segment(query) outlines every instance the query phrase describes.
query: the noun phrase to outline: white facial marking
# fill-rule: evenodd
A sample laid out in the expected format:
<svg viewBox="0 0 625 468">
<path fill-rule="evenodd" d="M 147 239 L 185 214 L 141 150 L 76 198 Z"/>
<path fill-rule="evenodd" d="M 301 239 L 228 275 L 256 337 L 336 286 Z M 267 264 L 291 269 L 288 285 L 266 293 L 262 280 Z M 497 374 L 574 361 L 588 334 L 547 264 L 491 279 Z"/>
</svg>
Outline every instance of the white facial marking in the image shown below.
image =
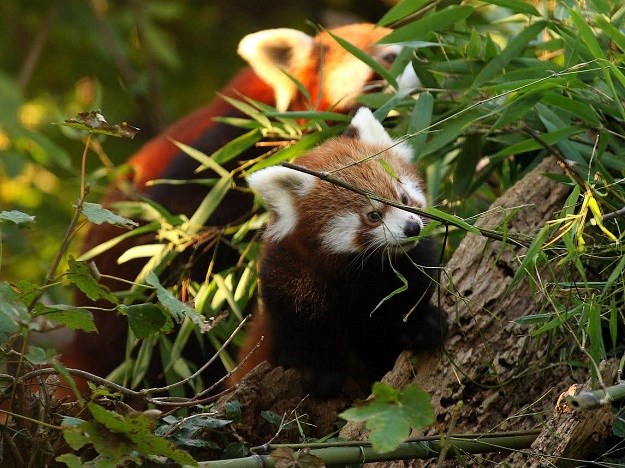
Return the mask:
<svg viewBox="0 0 625 468">
<path fill-rule="evenodd" d="M 350 212 L 337 215 L 328 222 L 320 234 L 322 241 L 322 245 L 332 252 L 339 253 L 351 253 L 359 250 L 354 241 L 356 237 L 358 229 L 360 225 L 360 220 L 357 214 Z"/>
<path fill-rule="evenodd" d="M 333 105 L 337 104 L 341 107 L 348 107 L 354 105 L 354 99 L 362 93 L 371 75 L 371 68 L 362 62 L 354 58 L 350 57 L 345 59 L 345 63 L 326 72 L 325 83 L 323 87 L 326 93 L 326 99 Z"/>
<path fill-rule="evenodd" d="M 421 87 L 421 83 L 414 70 L 411 63 L 408 63 L 404 70 L 402 72 L 397 78 L 397 81 L 399 90 L 412 90 L 416 88 Z"/>
<path fill-rule="evenodd" d="M 394 246 L 405 244 L 408 238 L 405 232 L 405 228 L 408 223 L 413 222 L 417 222 L 422 229 L 423 227 L 423 222 L 419 216 L 398 208 L 391 207 L 387 211 L 384 217 L 383 225 L 373 230 L 372 235 L 376 244 Z"/>
<path fill-rule="evenodd" d="M 313 189 L 316 180 L 314 176 L 280 166 L 274 166 L 254 173 L 248 176 L 246 180 L 251 188 L 260 193 L 265 202 L 275 214 L 275 219 L 267 228 L 264 235 L 273 241 L 282 239 L 295 229 L 298 219 L 295 203 L 296 199 L 306 195 Z"/>
<path fill-rule="evenodd" d="M 426 206 L 426 198 L 424 193 L 419 183 L 413 179 L 407 179 L 403 180 L 402 188 L 408 193 L 409 197 L 415 200 L 418 204 L 422 206 Z"/>
</svg>

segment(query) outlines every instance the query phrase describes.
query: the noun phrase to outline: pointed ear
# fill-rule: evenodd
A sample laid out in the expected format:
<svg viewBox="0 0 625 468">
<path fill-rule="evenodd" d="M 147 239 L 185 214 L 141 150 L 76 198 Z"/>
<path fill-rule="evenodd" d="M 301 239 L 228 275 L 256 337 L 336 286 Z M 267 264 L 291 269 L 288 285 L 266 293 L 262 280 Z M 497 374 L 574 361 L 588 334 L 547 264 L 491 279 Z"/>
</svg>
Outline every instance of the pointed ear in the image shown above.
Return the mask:
<svg viewBox="0 0 625 468">
<path fill-rule="evenodd" d="M 304 196 L 312 190 L 316 180 L 314 176 L 280 166 L 275 166 L 261 170 L 250 175 L 246 179 L 250 187 L 259 193 L 270 210 L 275 213 L 275 219 L 267 228 L 265 235 L 277 241 L 289 234 L 297 226 L 297 213 L 295 205 L 295 199 Z"/>
<path fill-rule="evenodd" d="M 241 57 L 247 61 L 259 77 L 274 88 L 276 99 L 276 108 L 280 111 L 286 111 L 298 88 L 287 75 L 308 63 L 313 49 L 314 38 L 300 31 L 286 28 L 264 30 L 247 35 L 239 43 L 238 52 Z"/>
<path fill-rule="evenodd" d="M 409 145 L 405 143 L 400 143 L 392 139 L 379 121 L 374 116 L 370 109 L 362 106 L 353 117 L 349 127 L 345 130 L 345 135 L 352 138 L 357 138 L 366 144 L 380 145 L 388 148 L 392 147 L 394 152 L 408 162 L 412 162 L 413 156 L 413 152 Z"/>
<path fill-rule="evenodd" d="M 361 107 L 356 113 L 352 119 L 350 125 L 346 131 L 347 134 L 351 136 L 356 137 L 365 143 L 379 145 L 390 146 L 394 143 L 392 139 L 379 121 L 378 122 L 369 108 Z"/>
</svg>

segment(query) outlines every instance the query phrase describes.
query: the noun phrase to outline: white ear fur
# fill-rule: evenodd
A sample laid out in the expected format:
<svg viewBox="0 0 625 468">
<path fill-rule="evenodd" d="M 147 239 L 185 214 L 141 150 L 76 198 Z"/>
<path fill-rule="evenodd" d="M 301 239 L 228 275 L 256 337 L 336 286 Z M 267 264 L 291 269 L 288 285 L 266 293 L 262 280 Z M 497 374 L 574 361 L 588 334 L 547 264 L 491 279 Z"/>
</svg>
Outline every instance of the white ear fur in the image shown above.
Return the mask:
<svg viewBox="0 0 625 468">
<path fill-rule="evenodd" d="M 251 174 L 246 179 L 250 187 L 259 193 L 268 206 L 276 215 L 274 222 L 268 226 L 265 235 L 274 240 L 281 239 L 290 233 L 297 225 L 297 213 L 294 202 L 296 198 L 304 196 L 312 190 L 316 180 L 314 176 L 281 166 L 273 166 Z"/>
<path fill-rule="evenodd" d="M 287 110 L 290 102 L 298 90 L 292 80 L 285 73 L 291 73 L 308 62 L 313 48 L 314 38 L 300 31 L 286 28 L 264 30 L 247 35 L 240 41 L 238 49 L 239 55 L 248 62 L 258 76 L 274 88 L 276 100 L 276 108 L 280 111 Z"/>
<path fill-rule="evenodd" d="M 358 130 L 358 135 L 360 140 L 366 143 L 379 145 L 390 146 L 394 143 L 392 139 L 388 134 L 380 122 L 376 120 L 371 110 L 365 107 L 361 107 L 356 113 L 352 119 L 350 125 L 354 127 Z"/>
<path fill-rule="evenodd" d="M 406 162 L 412 162 L 413 157 L 413 153 L 409 146 L 403 142 L 399 143 L 391 138 L 380 122 L 376 119 L 370 109 L 362 107 L 356 112 L 349 125 L 357 129 L 358 137 L 363 142 L 368 144 L 381 145 L 388 148 L 392 148 L 394 152 L 403 158 Z"/>
</svg>

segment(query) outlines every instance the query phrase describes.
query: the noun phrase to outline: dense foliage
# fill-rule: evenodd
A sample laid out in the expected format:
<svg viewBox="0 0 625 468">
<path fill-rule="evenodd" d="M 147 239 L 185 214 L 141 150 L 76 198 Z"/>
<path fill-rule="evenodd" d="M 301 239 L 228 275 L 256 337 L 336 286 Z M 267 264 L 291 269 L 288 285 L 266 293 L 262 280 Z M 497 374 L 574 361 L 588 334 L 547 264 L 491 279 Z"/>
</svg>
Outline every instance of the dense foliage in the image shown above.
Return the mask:
<svg viewBox="0 0 625 468">
<path fill-rule="evenodd" d="M 87 202 L 82 188 L 87 180 L 94 200 L 119 167 L 130 148 L 83 121 L 73 125 L 47 126 L 42 122 L 61 122 L 81 111 L 124 100 L 109 73 L 106 80 L 94 80 L 90 68 L 60 100 L 52 99 L 53 88 L 73 79 L 52 73 L 58 82 L 47 82 L 40 77 L 28 88 L 18 75 L 0 72 L 1 230 L 0 337 L 6 373 L 2 382 L 6 433 L 14 435 L 12 458 L 34 466 L 48 462 L 72 448 L 58 460 L 77 467 L 79 455 L 110 463 L 164 456 L 180 464 L 206 457 L 243 455 L 248 449 L 228 432 L 228 421 L 236 420 L 239 409 L 233 404 L 228 415 L 195 418 L 187 415 L 203 412 L 202 405 L 161 419 L 158 412 L 138 413 L 116 401 L 122 396 L 163 409 L 164 396 L 183 397 L 183 387 L 202 397 L 207 395 L 203 383 L 180 357 L 185 341 L 211 317 L 222 317 L 206 336 L 218 350 L 243 321 L 241 312 L 254 293 L 257 242 L 247 235 L 262 226 L 265 214 L 256 214 L 249 222 L 222 233 L 215 240 L 237 247 L 243 260 L 226 271 L 214 271 L 201 283 L 158 277 L 182 248 L 207 239 L 200 227 L 227 191 L 233 177 L 290 159 L 341 129 L 347 119 L 339 114 L 281 113 L 253 102 L 238 102 L 250 120 L 231 122 L 248 128 L 247 136 L 211 155 L 189 154 L 214 169 L 263 137 L 272 142 L 265 158 L 206 182 L 212 190 L 190 221 L 143 202 L 118 207 L 123 218 Z M 411 95 L 391 92 L 365 95 L 360 99 L 381 119 L 389 115 L 392 134 L 410 142 L 427 183 L 432 221 L 426 230 L 439 238 L 446 259 L 467 231 L 529 246 L 515 281 L 529 281 L 544 299 L 542 310 L 530 311 L 523 321 L 532 335 L 550 334 L 551 359 L 586 367 L 594 376 L 601 360 L 623 354 L 624 259 L 621 246 L 625 163 L 624 137 L 625 113 L 625 6 L 613 1 L 561 2 L 486 1 L 442 2 L 403 0 L 379 21 L 397 28 L 386 40 L 408 46 L 391 75 L 411 61 L 423 85 Z M 92 312 L 70 306 L 70 283 L 94 298 L 108 297 L 127 318 L 131 330 L 141 343 L 109 379 L 123 387 L 108 386 L 98 391 L 99 401 L 62 408 L 53 399 L 29 396 L 23 375 L 45 365 L 68 377 L 45 340 L 32 343 L 33 335 L 49 326 L 40 319 L 74 329 L 93 330 Z M 119 6 L 108 12 L 97 9 L 108 2 L 90 2 L 96 15 L 88 21 L 83 16 L 59 17 L 62 25 L 53 37 L 64 49 L 75 40 L 69 21 L 91 22 L 105 28 L 89 40 L 107 42 L 106 29 L 116 41 L 120 57 L 105 47 L 89 49 L 89 67 L 104 66 L 119 58 L 130 64 L 143 60 L 176 70 L 181 60 L 164 29 L 190 13 L 176 2 L 157 2 L 132 13 Z M 128 217 L 149 219 L 148 229 L 168 241 L 128 252 L 126 257 L 145 256 L 150 263 L 127 294 L 113 295 L 100 285 L 86 264 L 94 251 L 77 258 L 76 248 L 68 243 L 85 216 L 90 221 L 129 223 Z M 479 231 L 472 224 L 498 197 L 545 157 L 556 158 L 564 169 L 564 176 L 552 175 L 571 189 L 567 204 L 538 232 L 508 232 L 505 223 L 495 231 Z M 184 382 L 159 392 L 144 391 L 143 381 L 153 349 L 158 345 L 169 357 L 167 383 Z M 104 115 L 111 122 L 133 121 L 130 106 L 113 103 Z M 117 31 L 140 19 L 141 36 L 122 43 Z M 136 79 L 144 105 L 155 85 L 149 73 Z M 15 18 L 33 11 L 18 5 L 5 7 Z M 143 119 L 167 117 L 143 106 Z M 220 363 L 230 371 L 234 359 L 223 351 Z M 89 150 L 86 174 L 81 173 L 83 146 Z M 189 56 L 189 63 L 202 62 L 204 58 Z M 152 437 L 155 430 L 171 442 Z M 184 78 L 199 81 L 195 71 Z M 614 433 L 622 435 L 622 425 L 616 424 Z M 71 48 L 63 60 L 74 60 Z M 174 321 L 183 325 L 172 332 Z M 50 380 L 42 389 L 56 385 Z"/>
</svg>

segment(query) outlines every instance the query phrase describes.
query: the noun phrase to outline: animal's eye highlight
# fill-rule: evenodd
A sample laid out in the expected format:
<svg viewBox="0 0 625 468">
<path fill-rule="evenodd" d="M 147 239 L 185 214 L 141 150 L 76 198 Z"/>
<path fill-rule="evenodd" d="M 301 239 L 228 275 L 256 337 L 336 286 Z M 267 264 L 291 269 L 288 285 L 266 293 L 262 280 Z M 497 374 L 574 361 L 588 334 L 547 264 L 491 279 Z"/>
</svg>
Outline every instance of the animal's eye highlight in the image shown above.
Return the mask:
<svg viewBox="0 0 625 468">
<path fill-rule="evenodd" d="M 379 223 L 382 219 L 382 215 L 379 211 L 375 210 L 367 213 L 367 218 L 369 222 L 374 223 Z"/>
</svg>

